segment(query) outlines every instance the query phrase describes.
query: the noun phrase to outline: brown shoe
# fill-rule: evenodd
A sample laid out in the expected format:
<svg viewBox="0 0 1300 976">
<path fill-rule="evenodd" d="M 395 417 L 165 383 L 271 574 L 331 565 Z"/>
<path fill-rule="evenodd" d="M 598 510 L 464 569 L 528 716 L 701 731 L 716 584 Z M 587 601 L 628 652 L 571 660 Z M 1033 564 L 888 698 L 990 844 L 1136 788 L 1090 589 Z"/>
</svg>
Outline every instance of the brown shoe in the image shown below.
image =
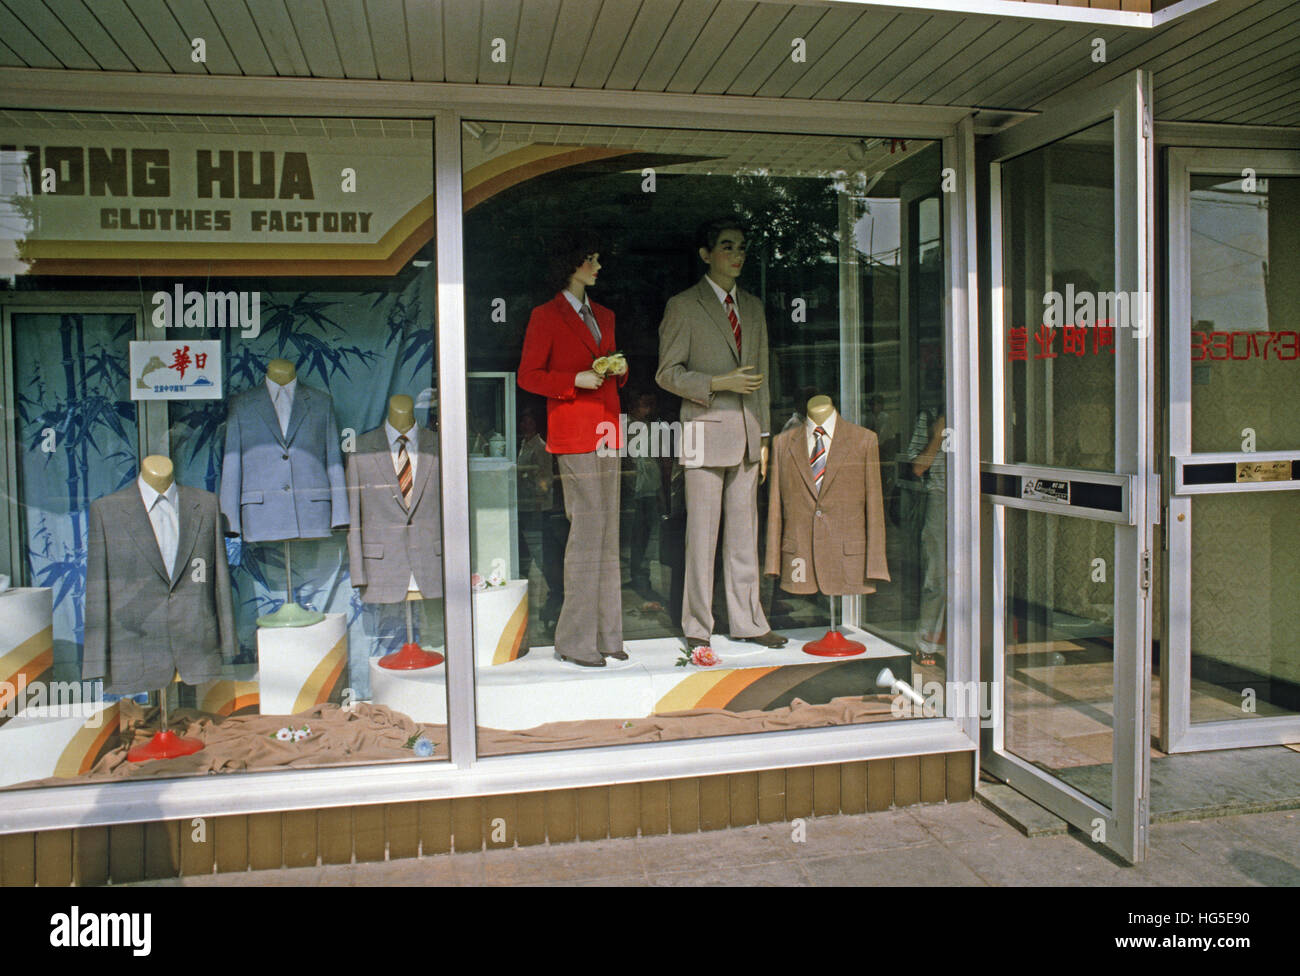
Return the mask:
<svg viewBox="0 0 1300 976">
<path fill-rule="evenodd" d="M 555 655 L 556 659 L 583 667 L 605 667 L 605 662 L 603 657 L 593 660 L 566 655 L 556 650 Z"/>
<path fill-rule="evenodd" d="M 625 649 L 621 649 L 615 652 L 601 652 L 604 659 L 605 658 L 609 658 L 621 661 L 625 661 L 629 659 L 629 656 Z"/>
<path fill-rule="evenodd" d="M 770 631 L 766 633 L 756 636 L 732 638 L 734 640 L 759 644 L 765 647 L 774 649 L 782 647 L 788 642 L 788 638 Z"/>
<path fill-rule="evenodd" d="M 688 651 L 693 651 L 699 647 L 710 647 L 710 642 L 706 639 L 687 637 L 686 639 Z"/>
</svg>

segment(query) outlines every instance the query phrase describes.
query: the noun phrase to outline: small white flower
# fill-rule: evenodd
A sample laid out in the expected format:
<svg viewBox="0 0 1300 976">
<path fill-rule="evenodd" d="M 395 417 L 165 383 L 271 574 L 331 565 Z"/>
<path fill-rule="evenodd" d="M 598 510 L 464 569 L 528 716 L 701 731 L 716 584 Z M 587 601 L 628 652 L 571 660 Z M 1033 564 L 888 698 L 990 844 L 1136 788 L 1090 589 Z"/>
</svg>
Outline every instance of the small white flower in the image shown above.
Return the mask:
<svg viewBox="0 0 1300 976">
<path fill-rule="evenodd" d="M 292 737 L 293 741 L 297 742 L 307 738 L 311 734 L 306 728 L 297 730 L 292 733 Z"/>
<path fill-rule="evenodd" d="M 291 741 L 293 738 L 293 733 L 289 728 L 285 727 L 280 729 L 276 732 L 275 737 L 278 741 Z"/>
<path fill-rule="evenodd" d="M 502 574 L 498 572 L 493 572 L 488 578 L 487 585 L 491 587 L 497 587 L 504 586 L 505 582 L 506 582 Z"/>
</svg>

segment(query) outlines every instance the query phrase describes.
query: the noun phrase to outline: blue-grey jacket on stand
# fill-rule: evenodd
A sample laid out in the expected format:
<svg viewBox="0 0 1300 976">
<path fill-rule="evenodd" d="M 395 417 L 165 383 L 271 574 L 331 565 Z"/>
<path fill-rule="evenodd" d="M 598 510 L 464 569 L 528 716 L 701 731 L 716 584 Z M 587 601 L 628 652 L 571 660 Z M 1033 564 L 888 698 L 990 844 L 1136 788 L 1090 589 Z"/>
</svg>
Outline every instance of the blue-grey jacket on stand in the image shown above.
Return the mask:
<svg viewBox="0 0 1300 976">
<path fill-rule="evenodd" d="M 252 542 L 277 541 L 329 537 L 332 528 L 348 525 L 348 504 L 338 429 L 329 394 L 298 382 L 286 434 L 282 434 L 276 412 L 264 382 L 230 399 L 221 481 L 221 508 L 233 532 Z"/>
</svg>

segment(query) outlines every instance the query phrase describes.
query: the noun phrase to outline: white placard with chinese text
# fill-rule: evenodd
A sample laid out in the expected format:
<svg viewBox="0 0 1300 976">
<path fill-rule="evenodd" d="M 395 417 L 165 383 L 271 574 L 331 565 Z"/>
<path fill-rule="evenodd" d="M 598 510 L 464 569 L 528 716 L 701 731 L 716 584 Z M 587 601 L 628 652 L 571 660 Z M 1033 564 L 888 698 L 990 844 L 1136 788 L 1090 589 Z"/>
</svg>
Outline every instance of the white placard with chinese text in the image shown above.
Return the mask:
<svg viewBox="0 0 1300 976">
<path fill-rule="evenodd" d="M 219 340 L 165 340 L 161 341 L 131 341 L 130 346 L 130 384 L 132 400 L 167 400 L 218 399 L 222 397 L 221 344 Z"/>
</svg>

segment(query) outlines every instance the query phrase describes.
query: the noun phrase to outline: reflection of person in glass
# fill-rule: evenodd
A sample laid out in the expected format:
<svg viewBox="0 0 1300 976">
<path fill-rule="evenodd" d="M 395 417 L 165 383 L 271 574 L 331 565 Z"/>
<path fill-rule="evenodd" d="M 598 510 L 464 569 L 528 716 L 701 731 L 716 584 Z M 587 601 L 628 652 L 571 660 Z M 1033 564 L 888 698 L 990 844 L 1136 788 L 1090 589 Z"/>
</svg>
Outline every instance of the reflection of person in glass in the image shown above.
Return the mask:
<svg viewBox="0 0 1300 976">
<path fill-rule="evenodd" d="M 697 230 L 697 253 L 708 269 L 699 283 L 669 299 L 660 328 L 659 364 L 656 379 L 660 386 L 682 398 L 681 418 L 685 442 L 694 442 L 692 451 L 683 450 L 687 521 L 682 627 L 689 649 L 709 644 L 713 623 L 712 605 L 715 554 L 720 519 L 723 523 L 723 564 L 730 637 L 772 648 L 783 646 L 787 639 L 771 631 L 761 605 L 757 542 L 757 486 L 766 473 L 769 434 L 768 349 L 763 303 L 736 285 L 746 254 L 745 232 L 733 218 L 719 218 Z"/>
<path fill-rule="evenodd" d="M 924 519 L 921 532 L 923 580 L 921 595 L 920 618 L 916 641 L 919 664 L 934 665 L 945 643 L 946 579 L 946 460 L 942 447 L 946 422 L 945 415 L 925 410 L 918 416 L 908 451 L 913 474 L 925 483 Z"/>
<path fill-rule="evenodd" d="M 627 659 L 622 643 L 621 577 L 619 561 L 620 407 L 617 389 L 626 381 L 626 366 L 617 362 L 607 373 L 594 369 L 596 360 L 616 352 L 614 313 L 588 298 L 587 290 L 595 285 L 600 268 L 598 241 L 588 231 L 578 231 L 551 252 L 551 273 L 558 294 L 548 302 L 533 309 L 527 328 L 518 373 L 519 386 L 547 398 L 547 450 L 557 458 L 570 528 L 564 563 L 564 601 L 555 632 L 555 656 L 581 667 L 604 667 L 605 658 Z"/>
</svg>

